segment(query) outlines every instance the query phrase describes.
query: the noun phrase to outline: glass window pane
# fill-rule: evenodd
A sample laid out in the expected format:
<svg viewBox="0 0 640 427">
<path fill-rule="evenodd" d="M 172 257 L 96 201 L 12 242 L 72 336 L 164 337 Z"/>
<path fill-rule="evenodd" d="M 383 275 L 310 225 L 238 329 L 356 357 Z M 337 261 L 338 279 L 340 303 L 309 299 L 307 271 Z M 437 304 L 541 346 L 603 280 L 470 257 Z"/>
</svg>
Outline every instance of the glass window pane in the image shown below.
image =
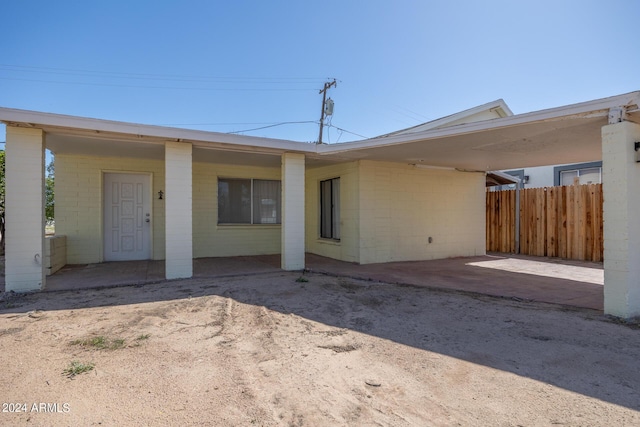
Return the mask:
<svg viewBox="0 0 640 427">
<path fill-rule="evenodd" d="M 578 178 L 578 173 L 575 169 L 571 171 L 561 171 L 560 174 L 560 185 L 564 186 L 567 185 L 573 185 L 574 183 L 574 179 Z"/>
<path fill-rule="evenodd" d="M 332 179 L 333 183 L 332 186 L 333 216 L 332 220 L 333 230 L 332 237 L 335 239 L 340 239 L 340 178 Z"/>
<path fill-rule="evenodd" d="M 320 182 L 320 237 L 336 239 L 340 239 L 340 181 L 338 177 L 334 179 L 326 180 Z"/>
<path fill-rule="evenodd" d="M 582 169 L 579 172 L 580 184 L 596 184 L 601 182 L 600 173 L 600 167 L 596 168 Z"/>
<path fill-rule="evenodd" d="M 281 202 L 281 182 L 274 180 L 253 180 L 253 224 L 281 224 L 280 210 Z"/>
<path fill-rule="evenodd" d="M 332 238 L 332 208 L 331 185 L 331 180 L 320 181 L 320 193 L 321 215 L 321 227 L 320 233 L 321 237 L 326 238 Z"/>
<path fill-rule="evenodd" d="M 218 181 L 218 223 L 250 223 L 251 217 L 251 180 L 245 179 L 224 179 L 220 178 Z"/>
</svg>

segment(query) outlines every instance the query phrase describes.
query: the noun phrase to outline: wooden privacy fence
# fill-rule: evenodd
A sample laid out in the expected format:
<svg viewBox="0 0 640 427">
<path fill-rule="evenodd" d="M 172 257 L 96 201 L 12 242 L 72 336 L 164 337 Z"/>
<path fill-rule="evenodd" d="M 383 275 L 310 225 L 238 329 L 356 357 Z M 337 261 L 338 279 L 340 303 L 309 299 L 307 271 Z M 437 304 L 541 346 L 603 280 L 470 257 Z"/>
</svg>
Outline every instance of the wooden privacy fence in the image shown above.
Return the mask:
<svg viewBox="0 0 640 427">
<path fill-rule="evenodd" d="M 519 230 L 519 253 L 536 256 L 546 256 L 580 260 L 603 261 L 603 201 L 602 184 L 566 186 L 524 189 L 520 190 Z M 518 253 L 516 231 L 516 190 L 486 191 L 486 233 L 487 251 Z"/>
</svg>

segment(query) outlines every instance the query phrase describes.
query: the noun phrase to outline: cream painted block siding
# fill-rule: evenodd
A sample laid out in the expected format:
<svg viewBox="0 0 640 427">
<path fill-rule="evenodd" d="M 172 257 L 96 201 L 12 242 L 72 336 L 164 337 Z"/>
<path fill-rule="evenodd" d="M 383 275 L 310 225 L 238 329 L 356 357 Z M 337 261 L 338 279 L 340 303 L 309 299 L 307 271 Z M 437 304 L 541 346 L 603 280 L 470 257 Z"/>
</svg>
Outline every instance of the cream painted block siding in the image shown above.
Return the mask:
<svg viewBox="0 0 640 427">
<path fill-rule="evenodd" d="M 44 258 L 44 232 L 44 135 L 43 130 L 6 126 L 6 221 L 10 224 L 6 231 L 6 265 L 5 278 L 7 291 L 23 292 L 42 289 L 46 282 L 43 266 Z"/>
<path fill-rule="evenodd" d="M 604 309 L 605 313 L 629 319 L 640 315 L 640 223 L 637 219 L 637 214 L 640 209 L 640 198 L 637 187 L 640 182 L 640 171 L 635 157 L 634 142 L 640 140 L 640 124 L 624 121 L 623 122 L 604 126 L 602 130 L 604 205 Z"/>
<path fill-rule="evenodd" d="M 483 173 L 473 173 L 431 169 L 419 169 L 409 165 L 381 162 L 359 161 L 360 259 L 361 264 L 397 261 L 439 259 L 457 256 L 472 256 L 485 254 L 485 177 Z"/>
<path fill-rule="evenodd" d="M 66 251 L 66 236 L 62 235 L 57 235 L 55 236 L 47 236 L 45 239 L 45 272 L 47 276 L 51 275 L 58 271 L 67 264 Z"/>
<path fill-rule="evenodd" d="M 347 163 L 306 170 L 306 248 L 308 252 L 336 259 L 364 264 L 396 261 L 437 259 L 458 256 L 485 255 L 485 174 L 438 170 L 418 169 L 411 166 L 394 163 L 365 161 Z M 319 238 L 319 223 L 320 219 L 319 192 L 320 181 L 340 177 L 340 199 L 341 241 Z M 432 236 L 432 243 L 427 242 Z"/>
<path fill-rule="evenodd" d="M 72 264 L 97 263 L 103 261 L 103 172 L 134 172 L 152 174 L 152 259 L 164 259 L 165 255 L 165 212 L 164 200 L 158 200 L 157 192 L 164 189 L 164 160 L 113 157 L 111 158 L 62 154 L 57 154 L 55 158 L 56 166 L 55 193 L 55 211 L 56 233 L 67 237 L 67 263 Z"/>
<path fill-rule="evenodd" d="M 280 253 L 281 235 L 281 226 L 261 224 L 251 225 L 218 225 L 218 198 L 217 194 L 218 184 L 217 177 L 228 178 L 281 180 L 281 172 L 279 167 L 273 168 L 203 163 L 193 163 L 193 253 L 195 258 L 207 257 L 242 256 Z"/>
<path fill-rule="evenodd" d="M 282 194 L 281 202 L 282 208 L 281 245 L 281 269 L 288 271 L 304 270 L 305 265 L 305 176 L 306 172 L 304 155 L 297 153 L 283 153 L 281 157 L 281 172 Z"/>
<path fill-rule="evenodd" d="M 359 251 L 358 204 L 359 200 L 358 193 L 358 161 L 334 165 L 306 170 L 305 211 L 306 233 L 306 251 L 323 256 L 350 262 L 359 262 Z M 331 178 L 340 178 L 340 241 L 320 238 L 320 182 Z"/>
<path fill-rule="evenodd" d="M 189 278 L 193 276 L 193 246 L 192 237 L 193 233 L 192 196 L 193 187 L 192 154 L 192 145 L 188 143 L 166 141 L 165 146 L 165 186 L 166 190 L 165 213 L 165 277 L 168 279 Z"/>
</svg>

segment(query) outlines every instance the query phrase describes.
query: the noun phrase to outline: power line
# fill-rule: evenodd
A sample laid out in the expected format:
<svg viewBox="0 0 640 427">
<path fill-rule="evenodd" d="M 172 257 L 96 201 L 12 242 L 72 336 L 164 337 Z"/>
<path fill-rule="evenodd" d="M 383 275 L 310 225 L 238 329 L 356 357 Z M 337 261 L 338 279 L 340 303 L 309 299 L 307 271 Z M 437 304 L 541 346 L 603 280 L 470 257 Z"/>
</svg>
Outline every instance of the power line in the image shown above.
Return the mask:
<svg viewBox="0 0 640 427">
<path fill-rule="evenodd" d="M 329 127 L 332 127 L 343 132 L 344 132 L 360 137 L 365 139 L 369 139 L 369 137 L 364 136 L 354 132 L 349 131 L 339 127 L 335 126 L 331 124 L 326 125 Z"/>
<path fill-rule="evenodd" d="M 0 77 L 0 80 L 25 81 L 27 82 L 48 83 L 59 84 L 92 86 L 109 87 L 135 88 L 138 89 L 160 89 L 183 90 L 214 91 L 262 91 L 267 92 L 290 91 L 307 91 L 316 90 L 311 88 L 307 89 L 297 88 L 276 88 L 272 89 L 264 88 L 218 88 L 196 87 L 157 86 L 141 85 L 133 85 L 109 83 L 101 83 L 58 81 L 31 79 Z"/>
<path fill-rule="evenodd" d="M 271 122 L 219 122 L 217 123 L 168 123 L 156 124 L 159 126 L 219 126 L 240 125 L 267 125 L 274 124 Z"/>
<path fill-rule="evenodd" d="M 85 70 L 61 68 L 25 66 L 6 64 L 0 64 L 0 70 L 8 71 L 63 75 L 71 75 L 91 77 L 103 77 L 125 79 L 159 80 L 201 82 L 233 83 L 238 82 L 253 82 L 278 84 L 289 83 L 295 83 L 300 84 L 313 83 L 323 79 L 308 77 L 247 77 L 215 76 L 203 76 L 164 74 L 155 74 L 115 72 L 92 70 Z"/>
<path fill-rule="evenodd" d="M 260 92 L 311 91 L 321 79 L 308 77 L 243 77 L 164 74 L 152 74 L 104 71 L 79 69 L 43 67 L 7 64 L 0 64 L 0 70 L 4 75 L 0 76 L 0 80 L 5 80 L 52 84 L 147 89 L 189 90 L 210 91 L 251 91 Z M 173 86 L 165 82 L 174 83 L 185 83 L 185 86 Z M 73 78 L 72 80 L 55 78 L 56 76 Z M 41 79 L 37 74 L 43 75 Z M 32 78 L 27 74 L 33 74 Z"/>
<path fill-rule="evenodd" d="M 306 124 L 311 123 L 316 124 L 319 122 L 313 121 L 295 121 L 291 122 L 285 122 L 277 123 L 266 126 L 250 129 L 238 131 L 228 132 L 227 133 L 231 134 L 235 134 L 247 132 L 264 129 L 270 128 L 283 125 L 292 124 Z"/>
<path fill-rule="evenodd" d="M 422 123 L 429 120 L 429 118 L 408 108 L 398 105 L 393 105 L 394 108 L 390 108 L 391 110 L 395 112 L 411 119 L 419 122 Z M 407 114 L 399 110 L 404 110 L 411 114 Z"/>
</svg>

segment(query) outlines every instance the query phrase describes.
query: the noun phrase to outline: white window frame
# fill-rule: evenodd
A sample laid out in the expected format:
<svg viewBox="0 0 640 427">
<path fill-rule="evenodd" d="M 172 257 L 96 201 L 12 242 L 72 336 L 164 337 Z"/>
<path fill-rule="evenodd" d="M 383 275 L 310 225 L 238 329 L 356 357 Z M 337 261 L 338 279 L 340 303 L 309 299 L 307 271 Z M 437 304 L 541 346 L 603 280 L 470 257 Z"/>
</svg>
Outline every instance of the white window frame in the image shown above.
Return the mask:
<svg viewBox="0 0 640 427">
<path fill-rule="evenodd" d="M 600 183 L 602 183 L 602 161 L 598 161 L 592 162 L 573 164 L 569 164 L 554 167 L 554 186 L 562 186 L 562 181 L 561 176 L 562 172 L 577 172 L 578 178 L 580 175 L 580 171 L 582 170 L 599 168 L 600 174 Z"/>
<path fill-rule="evenodd" d="M 319 211 L 320 209 L 319 234 L 320 238 L 340 241 L 341 237 L 340 216 L 340 177 L 319 181 Z M 327 188 L 331 193 L 327 199 L 324 193 Z M 330 206 L 327 206 L 327 200 L 330 200 Z M 324 216 L 330 215 L 328 221 Z M 329 231 L 326 229 L 328 224 Z"/>
<path fill-rule="evenodd" d="M 221 181 L 250 181 L 250 196 L 249 194 L 250 203 L 249 222 L 220 222 L 220 214 L 219 207 L 217 208 L 217 225 L 245 226 L 250 225 L 261 226 L 265 226 L 281 225 L 282 206 L 281 205 L 281 189 L 282 187 L 281 180 L 269 179 L 248 178 L 228 177 L 218 177 L 218 186 L 217 201 L 219 206 L 220 200 L 220 193 L 219 188 Z M 276 216 L 277 220 L 273 223 L 258 223 L 254 222 L 254 181 L 270 181 L 279 183 L 280 187 L 280 196 L 276 204 L 277 213 Z"/>
<path fill-rule="evenodd" d="M 596 169 L 598 169 L 598 180 L 599 181 L 594 184 L 602 183 L 602 167 L 594 166 L 596 167 L 589 167 L 576 169 L 572 169 L 559 171 L 560 175 L 560 185 L 573 185 L 573 183 L 571 184 L 562 184 L 563 178 L 562 180 L 563 174 L 565 174 L 576 172 L 577 173 L 576 177 L 579 179 L 582 175 L 583 170 L 584 171 L 590 171 Z"/>
</svg>

